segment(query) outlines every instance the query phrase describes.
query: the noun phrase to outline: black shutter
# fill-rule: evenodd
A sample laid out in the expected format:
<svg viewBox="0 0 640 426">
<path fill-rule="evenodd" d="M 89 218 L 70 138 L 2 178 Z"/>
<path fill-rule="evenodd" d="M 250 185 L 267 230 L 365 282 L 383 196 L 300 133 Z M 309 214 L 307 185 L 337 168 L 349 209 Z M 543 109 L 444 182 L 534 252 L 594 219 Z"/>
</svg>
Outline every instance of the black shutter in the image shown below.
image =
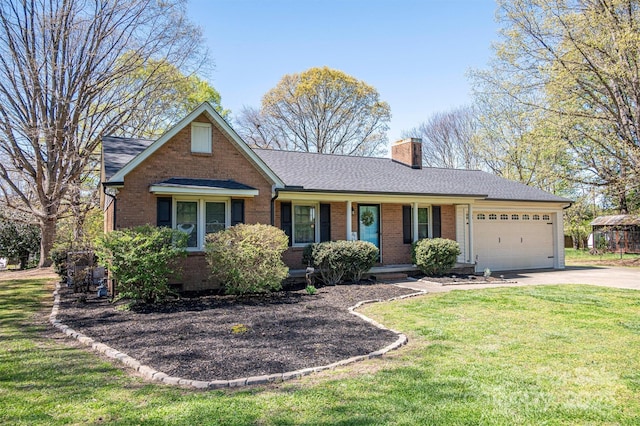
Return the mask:
<svg viewBox="0 0 640 426">
<path fill-rule="evenodd" d="M 161 197 L 157 199 L 157 226 L 162 227 L 172 227 L 172 197 Z"/>
<path fill-rule="evenodd" d="M 289 244 L 291 247 L 292 241 L 292 208 L 291 203 L 284 203 L 284 201 L 281 205 L 281 228 L 289 238 Z"/>
<path fill-rule="evenodd" d="M 244 223 L 245 220 L 244 215 L 244 199 L 231 199 L 231 226 L 239 224 Z"/>
<path fill-rule="evenodd" d="M 403 206 L 402 214 L 403 226 L 403 241 L 406 245 L 413 242 L 412 227 L 413 222 L 412 217 L 412 206 Z"/>
<path fill-rule="evenodd" d="M 433 234 L 433 238 L 441 238 L 441 206 L 433 206 L 432 209 L 433 223 L 432 228 Z"/>
<path fill-rule="evenodd" d="M 331 241 L 331 233 L 330 210 L 330 204 L 320 204 L 320 242 Z"/>
</svg>

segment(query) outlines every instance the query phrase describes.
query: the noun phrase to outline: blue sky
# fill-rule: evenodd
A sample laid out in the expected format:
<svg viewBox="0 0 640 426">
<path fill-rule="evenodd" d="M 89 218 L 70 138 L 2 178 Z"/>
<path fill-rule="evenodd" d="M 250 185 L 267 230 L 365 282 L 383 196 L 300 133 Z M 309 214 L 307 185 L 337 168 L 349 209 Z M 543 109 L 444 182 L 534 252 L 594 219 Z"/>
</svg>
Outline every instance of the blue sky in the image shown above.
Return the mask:
<svg viewBox="0 0 640 426">
<path fill-rule="evenodd" d="M 391 105 L 392 118 L 388 135 L 391 142 L 399 139 L 402 131 L 416 126 L 435 112 L 447 110 L 470 102 L 470 86 L 465 74 L 472 68 L 484 68 L 492 54 L 491 43 L 497 40 L 498 25 L 495 20 L 496 3 L 492 0 L 190 0 L 188 10 L 190 18 L 203 28 L 210 54 L 216 65 L 208 80 L 221 94 L 223 106 L 236 115 L 243 105 L 259 107 L 262 96 L 277 84 L 283 75 L 300 72 L 316 66 L 328 66 L 345 72 L 375 87 L 383 100 Z"/>
</svg>

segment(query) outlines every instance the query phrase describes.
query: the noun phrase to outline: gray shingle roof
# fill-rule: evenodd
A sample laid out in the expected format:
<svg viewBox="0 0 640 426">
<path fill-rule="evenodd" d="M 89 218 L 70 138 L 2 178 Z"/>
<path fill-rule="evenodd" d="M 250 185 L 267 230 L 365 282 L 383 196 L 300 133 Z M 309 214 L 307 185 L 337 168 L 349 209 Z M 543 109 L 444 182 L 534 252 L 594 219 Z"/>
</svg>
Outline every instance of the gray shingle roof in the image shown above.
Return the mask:
<svg viewBox="0 0 640 426">
<path fill-rule="evenodd" d="M 447 195 L 479 197 L 497 200 L 563 202 L 571 201 L 523 184 L 505 179 L 482 171 L 453 169 L 432 168 L 414 169 L 386 158 L 360 157 L 257 149 L 255 151 L 263 160 L 288 186 L 297 187 L 310 191 L 431 195 Z"/>
<path fill-rule="evenodd" d="M 114 137 L 102 137 L 102 148 L 105 173 L 105 180 L 107 181 L 121 169 L 130 161 L 155 141 L 152 140 Z"/>
<path fill-rule="evenodd" d="M 361 157 L 272 150 L 255 149 L 253 150 L 279 178 L 291 189 L 313 191 L 390 194 L 405 194 L 447 196 L 465 196 L 498 200 L 560 202 L 571 202 L 569 200 L 526 185 L 477 170 L 431 168 L 413 169 L 387 158 Z M 106 179 L 108 180 L 154 141 L 149 140 L 113 137 L 103 137 L 103 148 Z M 194 185 L 195 179 L 186 179 L 192 182 L 185 185 Z"/>
</svg>

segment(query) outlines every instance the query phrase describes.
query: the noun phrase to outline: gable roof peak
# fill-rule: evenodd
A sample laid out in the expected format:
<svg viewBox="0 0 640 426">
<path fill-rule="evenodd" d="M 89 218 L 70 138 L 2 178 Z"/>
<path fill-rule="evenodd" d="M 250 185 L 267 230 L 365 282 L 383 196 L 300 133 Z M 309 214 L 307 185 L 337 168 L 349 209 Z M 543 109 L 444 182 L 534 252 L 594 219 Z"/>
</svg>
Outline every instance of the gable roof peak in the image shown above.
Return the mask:
<svg viewBox="0 0 640 426">
<path fill-rule="evenodd" d="M 257 169 L 277 187 L 285 186 L 283 182 L 251 148 L 239 136 L 209 102 L 206 101 L 201 104 L 168 130 L 156 140 L 149 144 L 146 148 L 136 155 L 107 180 L 111 183 L 118 182 L 123 182 L 126 175 L 135 168 L 167 142 L 180 131 L 202 114 L 206 114 L 209 119 L 216 125 L 251 163 L 255 165 Z M 109 138 L 105 137 L 103 141 Z"/>
</svg>

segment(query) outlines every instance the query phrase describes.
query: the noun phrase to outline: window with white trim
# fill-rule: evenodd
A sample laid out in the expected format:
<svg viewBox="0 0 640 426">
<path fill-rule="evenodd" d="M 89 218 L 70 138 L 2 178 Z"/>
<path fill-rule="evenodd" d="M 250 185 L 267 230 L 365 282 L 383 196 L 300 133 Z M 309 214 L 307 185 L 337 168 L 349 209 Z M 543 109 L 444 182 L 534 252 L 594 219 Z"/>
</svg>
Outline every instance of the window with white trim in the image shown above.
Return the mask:
<svg viewBox="0 0 640 426">
<path fill-rule="evenodd" d="M 418 238 L 420 239 L 429 238 L 429 208 L 418 208 Z"/>
<path fill-rule="evenodd" d="M 176 217 L 175 221 L 176 225 L 176 229 L 188 235 L 187 244 L 187 248 L 194 248 L 198 247 L 198 201 L 176 201 Z"/>
<path fill-rule="evenodd" d="M 489 215 L 489 220 L 495 220 L 497 219 L 497 215 L 492 213 L 490 214 Z"/>
<path fill-rule="evenodd" d="M 205 238 L 207 234 L 220 231 L 230 226 L 229 204 L 228 200 L 196 199 L 176 199 L 175 206 L 174 228 L 188 235 L 187 248 L 193 250 L 202 250 L 204 247 Z"/>
<path fill-rule="evenodd" d="M 303 245 L 316 242 L 318 240 L 317 233 L 317 224 L 316 205 L 293 205 L 293 245 Z"/>
<path fill-rule="evenodd" d="M 477 216 L 477 220 L 485 220 L 485 214 L 483 213 L 478 213 Z"/>
<path fill-rule="evenodd" d="M 501 214 L 500 216 L 500 220 L 508 220 L 509 216 L 506 214 Z"/>
<path fill-rule="evenodd" d="M 530 216 L 527 214 L 523 214 L 522 217 L 523 220 L 530 220 Z"/>
<path fill-rule="evenodd" d="M 550 220 L 550 216 L 546 214 L 544 215 L 543 215 L 542 219 L 546 221 L 549 221 Z"/>
<path fill-rule="evenodd" d="M 191 125 L 191 152 L 196 153 L 203 153 L 208 154 L 212 153 L 212 144 L 211 123 L 192 122 Z"/>
</svg>

